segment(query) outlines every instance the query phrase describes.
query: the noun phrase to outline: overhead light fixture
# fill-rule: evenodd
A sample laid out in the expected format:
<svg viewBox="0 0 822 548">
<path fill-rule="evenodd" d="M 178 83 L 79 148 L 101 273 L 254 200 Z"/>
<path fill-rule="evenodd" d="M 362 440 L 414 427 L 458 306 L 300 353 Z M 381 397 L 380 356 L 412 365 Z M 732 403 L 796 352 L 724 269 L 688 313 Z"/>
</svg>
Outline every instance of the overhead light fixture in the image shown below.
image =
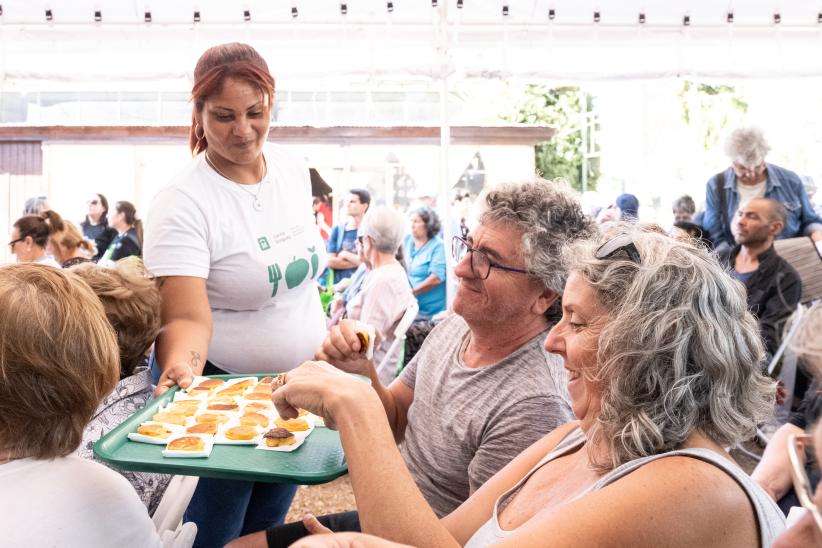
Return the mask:
<svg viewBox="0 0 822 548">
<path fill-rule="evenodd" d="M 251 10 L 245 9 L 243 13 L 243 15 L 244 21 L 248 22 L 251 20 L 251 16 L 250 11 Z"/>
<path fill-rule="evenodd" d="M 45 20 L 51 22 L 53 19 L 53 14 L 51 9 L 46 9 L 45 12 Z"/>
<path fill-rule="evenodd" d="M 774 24 L 780 24 L 781 22 L 781 17 L 780 13 L 776 12 L 778 13 L 774 13 L 773 18 Z"/>
<path fill-rule="evenodd" d="M 394 11 L 394 4 L 393 2 L 389 0 L 386 5 L 387 10 L 390 14 L 391 13 Z"/>
<path fill-rule="evenodd" d="M 348 12 L 348 8 L 347 3 L 341 3 L 340 6 L 340 11 L 341 15 L 346 15 Z"/>
<path fill-rule="evenodd" d="M 94 13 L 94 21 L 99 23 L 100 22 L 102 21 L 102 15 L 101 10 L 95 10 Z"/>
<path fill-rule="evenodd" d="M 144 16 L 144 22 L 147 23 L 151 23 L 152 21 L 152 15 L 150 11 L 145 11 Z"/>
<path fill-rule="evenodd" d="M 726 17 L 726 21 L 728 24 L 732 24 L 734 21 L 734 16 L 733 12 L 728 12 Z"/>
<path fill-rule="evenodd" d="M 645 24 L 646 22 L 646 18 L 645 13 L 639 13 L 638 18 L 639 25 L 640 24 Z"/>
<path fill-rule="evenodd" d="M 200 11 L 194 11 L 193 14 L 193 21 L 194 23 L 198 23 L 202 20 L 201 19 Z"/>
<path fill-rule="evenodd" d="M 683 20 L 683 26 L 690 26 L 691 21 L 690 16 L 691 15 L 684 15 Z"/>
<path fill-rule="evenodd" d="M 463 7 L 463 0 L 457 0 L 457 4 L 456 5 L 458 9 L 462 9 Z"/>
<path fill-rule="evenodd" d="M 437 6 L 438 8 L 438 0 L 432 0 L 432 7 L 436 8 Z"/>
<path fill-rule="evenodd" d="M 593 15 L 593 19 L 594 23 L 599 23 L 601 18 L 600 16 L 600 12 L 599 11 L 595 11 Z"/>
<path fill-rule="evenodd" d="M 292 18 L 297 18 L 298 16 L 298 10 L 297 6 L 292 6 L 291 10 L 291 14 Z"/>
<path fill-rule="evenodd" d="M 556 17 L 556 10 L 552 8 L 548 10 L 548 16 L 549 20 L 554 20 Z"/>
<path fill-rule="evenodd" d="M 502 14 L 505 18 L 506 17 L 509 15 L 509 6 L 508 4 L 504 4 L 502 7 Z"/>
</svg>

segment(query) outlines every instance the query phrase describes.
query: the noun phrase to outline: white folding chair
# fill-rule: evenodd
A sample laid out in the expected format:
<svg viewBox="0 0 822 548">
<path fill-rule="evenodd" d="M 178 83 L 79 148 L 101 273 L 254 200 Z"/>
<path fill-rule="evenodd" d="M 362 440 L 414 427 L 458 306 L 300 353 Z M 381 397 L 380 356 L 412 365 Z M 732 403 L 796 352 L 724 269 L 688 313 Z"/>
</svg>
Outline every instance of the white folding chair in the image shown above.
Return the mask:
<svg viewBox="0 0 822 548">
<path fill-rule="evenodd" d="M 155 527 L 163 542 L 164 548 L 188 548 L 193 545 L 197 530 L 196 525 L 192 523 L 182 523 L 183 514 L 188 506 L 198 482 L 198 476 L 183 476 L 177 475 L 172 478 L 159 504 L 152 517 Z"/>
<path fill-rule="evenodd" d="M 387 369 L 395 373 L 397 367 L 395 353 L 400 344 L 404 344 L 405 335 L 419 312 L 419 305 L 415 300 L 407 309 L 395 328 L 393 332 L 394 336 L 394 340 L 388 349 L 385 355 L 377 368 L 378 373 Z"/>
</svg>

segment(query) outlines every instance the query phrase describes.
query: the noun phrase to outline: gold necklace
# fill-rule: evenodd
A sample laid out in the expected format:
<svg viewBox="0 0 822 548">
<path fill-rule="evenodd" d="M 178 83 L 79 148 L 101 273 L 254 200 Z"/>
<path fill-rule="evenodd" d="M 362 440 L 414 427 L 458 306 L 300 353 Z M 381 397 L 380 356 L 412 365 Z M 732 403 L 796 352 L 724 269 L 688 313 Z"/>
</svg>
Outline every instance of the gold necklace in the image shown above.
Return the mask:
<svg viewBox="0 0 822 548">
<path fill-rule="evenodd" d="M 264 156 L 263 155 L 264 170 L 263 175 L 258 185 L 256 194 L 247 189 L 245 184 L 239 183 L 235 181 L 222 172 L 213 162 L 210 158 L 207 151 L 204 152 L 206 163 L 216 172 L 225 179 L 232 182 L 245 192 L 249 194 L 253 199 L 252 204 L 254 211 L 262 211 L 262 203 L 259 197 L 262 187 L 263 181 L 267 174 L 267 164 Z"/>
</svg>

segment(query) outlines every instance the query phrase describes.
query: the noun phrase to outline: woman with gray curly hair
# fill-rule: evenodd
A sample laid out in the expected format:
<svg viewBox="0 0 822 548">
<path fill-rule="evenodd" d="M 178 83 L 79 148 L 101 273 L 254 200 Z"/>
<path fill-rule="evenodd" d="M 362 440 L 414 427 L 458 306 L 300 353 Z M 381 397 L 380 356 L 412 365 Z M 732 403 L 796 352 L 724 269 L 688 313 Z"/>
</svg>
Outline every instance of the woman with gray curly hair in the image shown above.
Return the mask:
<svg viewBox="0 0 822 548">
<path fill-rule="evenodd" d="M 736 129 L 728 136 L 725 146 L 725 151 L 732 164 L 730 168 L 713 176 L 707 183 L 705 211 L 702 224 L 710 235 L 720 254 L 724 256 L 736 244 L 732 230 L 741 207 L 752 199 L 764 197 L 773 199 L 783 204 L 789 212 L 783 230 L 776 239 L 789 238 L 803 235 L 810 236 L 816 241 L 822 241 L 822 218 L 814 212 L 799 176 L 792 171 L 766 162 L 766 156 L 771 149 L 761 129 L 756 127 L 742 127 Z"/>
<path fill-rule="evenodd" d="M 749 436 L 772 409 L 775 387 L 758 371 L 765 353 L 754 318 L 747 312 L 745 294 L 707 251 L 659 234 L 629 228 L 602 244 L 588 240 L 569 245 L 562 254 L 570 272 L 563 296 L 563 319 L 550 331 L 544 346 L 564 359 L 572 407 L 578 420 L 558 428 L 530 447 L 482 486 L 454 512 L 438 522 L 405 469 L 384 421 L 361 419 L 381 414 L 380 400 L 364 384 L 342 378 L 320 364 L 309 364 L 312 376 L 298 376 L 275 392 L 273 398 L 282 415 L 295 416 L 297 406 L 319 412 L 340 430 L 364 532 L 415 546 L 714 546 L 769 546 L 785 524 L 778 507 L 733 461 L 723 447 Z M 308 539 L 300 546 L 397 546 L 376 537 L 346 534 Z M 333 388 L 321 389 L 317 376 L 334 375 Z M 326 532 L 313 523 L 314 532 Z"/>
</svg>

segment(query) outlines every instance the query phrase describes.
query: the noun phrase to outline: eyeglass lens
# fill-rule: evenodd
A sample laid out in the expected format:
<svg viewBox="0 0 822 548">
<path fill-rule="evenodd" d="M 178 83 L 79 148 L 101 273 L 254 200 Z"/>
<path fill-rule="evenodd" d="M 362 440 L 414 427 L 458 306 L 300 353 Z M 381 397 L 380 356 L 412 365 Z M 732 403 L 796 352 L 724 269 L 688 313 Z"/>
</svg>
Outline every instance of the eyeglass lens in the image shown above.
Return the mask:
<svg viewBox="0 0 822 548">
<path fill-rule="evenodd" d="M 452 244 L 452 255 L 456 263 L 460 262 L 469 251 L 471 255 L 470 260 L 470 264 L 473 275 L 481 279 L 486 279 L 490 272 L 490 261 L 485 253 L 475 249 L 471 249 L 467 243 L 458 237 L 454 237 Z"/>
</svg>

